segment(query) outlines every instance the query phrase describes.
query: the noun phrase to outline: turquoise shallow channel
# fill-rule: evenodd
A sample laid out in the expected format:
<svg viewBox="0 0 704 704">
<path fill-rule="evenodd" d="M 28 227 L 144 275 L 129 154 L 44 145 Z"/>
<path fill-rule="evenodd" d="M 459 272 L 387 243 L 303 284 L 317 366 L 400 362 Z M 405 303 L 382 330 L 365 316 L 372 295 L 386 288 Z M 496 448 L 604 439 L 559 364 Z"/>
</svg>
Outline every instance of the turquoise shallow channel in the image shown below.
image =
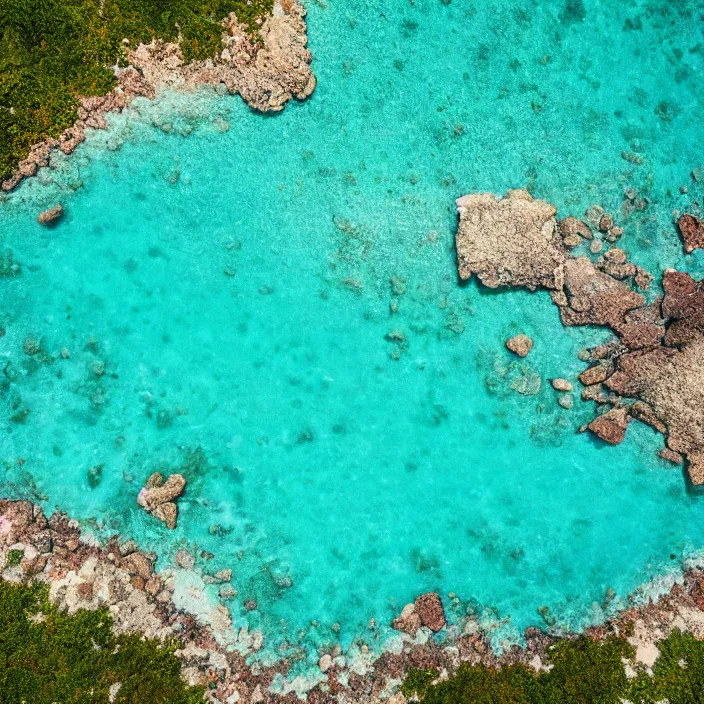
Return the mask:
<svg viewBox="0 0 704 704">
<path fill-rule="evenodd" d="M 462 601 L 452 619 L 473 608 L 497 624 L 497 645 L 544 621 L 537 610 L 545 606 L 561 626 L 578 628 L 600 620 L 641 584 L 672 573 L 704 546 L 704 498 L 687 488 L 682 471 L 656 458 L 663 437 L 634 422 L 623 445 L 610 449 L 576 430 L 595 410 L 576 396 L 573 410 L 560 408 L 548 379 L 565 375 L 577 385 L 578 350 L 605 338 L 599 330 L 564 329 L 546 293 L 492 292 L 456 280 L 454 199 L 467 192 L 523 187 L 556 204 L 564 217 L 601 203 L 626 230 L 622 244 L 634 261 L 656 272 L 673 265 L 702 276 L 704 258 L 684 255 L 671 215 L 702 200 L 702 186 L 689 173 L 704 166 L 702 2 L 555 0 L 368 2 L 309 2 L 309 35 L 319 87 L 311 99 L 270 118 L 252 113 L 238 97 L 218 97 L 213 90 L 137 102 L 68 158 L 61 158 L 0 203 L 0 246 L 21 265 L 21 276 L 0 278 L 0 361 L 5 370 L 0 407 L 0 493 L 60 507 L 101 533 L 135 537 L 168 565 L 178 547 L 195 545 L 216 555 L 204 569 L 232 567 L 238 596 L 229 603 L 235 622 L 263 628 L 269 649 L 286 642 L 311 645 L 338 638 L 347 646 L 357 634 L 381 645 L 393 616 L 421 591 L 454 592 Z M 148 474 L 181 471 L 189 481 L 176 531 L 171 532 L 136 506 L 135 498 Z M 520 363 L 504 349 L 504 340 L 520 331 L 536 339 L 533 353 Z M 55 228 L 41 228 L 35 215 L 60 201 L 67 214 Z M 646 210 L 620 215 L 626 187 L 647 198 Z M 29 335 L 41 341 L 42 353 L 28 357 L 22 348 Z M 245 614 L 244 601 L 255 598 L 259 609 Z"/>
</svg>

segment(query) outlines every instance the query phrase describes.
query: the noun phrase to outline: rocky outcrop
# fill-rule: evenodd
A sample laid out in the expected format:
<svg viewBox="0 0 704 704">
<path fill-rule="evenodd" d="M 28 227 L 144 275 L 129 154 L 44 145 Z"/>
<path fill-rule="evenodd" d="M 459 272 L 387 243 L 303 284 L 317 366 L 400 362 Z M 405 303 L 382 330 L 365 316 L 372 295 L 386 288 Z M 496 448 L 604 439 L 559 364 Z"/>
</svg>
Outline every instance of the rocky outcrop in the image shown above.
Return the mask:
<svg viewBox="0 0 704 704">
<path fill-rule="evenodd" d="M 435 632 L 442 630 L 446 624 L 446 619 L 442 602 L 438 594 L 433 592 L 429 592 L 421 595 L 416 598 L 415 603 L 416 611 L 423 625 Z"/>
<path fill-rule="evenodd" d="M 466 195 L 457 200 L 459 223 L 456 239 L 459 278 L 468 279 L 474 274 L 488 287 L 514 286 L 535 290 L 541 288 L 556 289 L 560 287 L 560 275 L 567 253 L 557 229 L 556 208 L 544 201 L 534 200 L 526 190 L 512 190 L 500 199 L 489 193 Z"/>
<path fill-rule="evenodd" d="M 524 334 L 519 334 L 507 340 L 505 344 L 508 350 L 520 357 L 523 358 L 527 356 L 533 348 L 534 342 L 530 337 Z"/>
<path fill-rule="evenodd" d="M 310 68 L 311 55 L 308 49 L 304 6 L 297 0 L 276 0 L 272 14 L 263 21 L 258 37 L 252 37 L 232 13 L 223 20 L 223 47 L 219 55 L 211 59 L 185 64 L 179 44 L 154 40 L 149 45 L 141 44 L 128 52 L 129 66 L 115 69 L 117 85 L 108 95 L 88 97 L 81 100 L 76 122 L 61 135 L 33 146 L 28 156 L 21 161 L 13 175 L 2 183 L 2 190 L 10 191 L 25 178 L 36 174 L 38 168 L 48 165 L 52 151 L 58 149 L 69 155 L 84 140 L 86 129 L 107 129 L 106 113 L 120 111 L 138 96 L 153 98 L 164 88 L 191 91 L 201 85 L 210 85 L 225 93 L 239 93 L 252 108 L 264 112 L 279 112 L 292 97 L 303 101 L 315 90 L 316 80 Z"/>
<path fill-rule="evenodd" d="M 595 363 L 579 375 L 585 387 L 582 397 L 607 407 L 586 428 L 611 445 L 623 442 L 630 419 L 635 418 L 666 434 L 668 459 L 685 458 L 692 483 L 704 485 L 704 281 L 696 282 L 687 274 L 668 269 L 663 275 L 664 298 L 648 304 L 644 296 L 631 287 L 646 288 L 653 276 L 630 263 L 624 250 L 613 246 L 595 261 L 586 256 L 571 256 L 570 250 L 579 244 L 575 238 L 589 240 L 587 223 L 571 216 L 555 224 L 555 207 L 541 201 L 536 201 L 523 191 L 511 191 L 501 200 L 490 194 L 467 195 L 458 200 L 459 223 L 457 238 L 459 276 L 466 279 L 474 273 L 489 287 L 510 286 L 548 289 L 565 325 L 573 326 L 593 325 L 609 327 L 618 338 L 592 351 L 586 358 Z M 600 207 L 592 207 L 585 218 L 603 233 L 609 242 L 621 238 L 622 232 Z M 680 231 L 691 243 L 699 237 L 701 223 L 692 216 L 680 217 Z"/>
<path fill-rule="evenodd" d="M 164 522 L 169 529 L 175 529 L 177 524 L 178 510 L 175 500 L 181 495 L 186 485 L 186 479 L 180 474 L 171 474 L 165 482 L 161 473 L 155 472 L 148 479 L 145 485 L 140 491 L 137 497 L 137 503 L 155 517 Z"/>
<path fill-rule="evenodd" d="M 704 223 L 698 217 L 688 214 L 683 214 L 678 221 L 678 228 L 683 241 L 685 252 L 690 253 L 699 248 L 704 248 Z"/>
<path fill-rule="evenodd" d="M 625 314 L 629 311 L 643 305 L 646 300 L 643 296 L 631 290 L 629 286 L 607 274 L 598 270 L 591 260 L 583 257 L 565 259 L 562 270 L 563 289 L 552 294 L 554 303 L 559 306 L 562 322 L 567 326 L 598 325 L 613 327 L 622 322 Z"/>
<path fill-rule="evenodd" d="M 619 407 L 610 410 L 594 419 L 588 426 L 589 430 L 601 439 L 609 444 L 614 445 L 621 443 L 624 439 L 628 425 L 631 419 L 626 409 Z"/>
<path fill-rule="evenodd" d="M 442 630 L 446 624 L 446 619 L 442 602 L 438 594 L 433 592 L 428 592 L 418 596 L 413 603 L 407 604 L 403 609 L 399 617 L 393 620 L 391 625 L 394 629 L 414 637 L 419 629 L 424 626 L 434 632 Z"/>
</svg>

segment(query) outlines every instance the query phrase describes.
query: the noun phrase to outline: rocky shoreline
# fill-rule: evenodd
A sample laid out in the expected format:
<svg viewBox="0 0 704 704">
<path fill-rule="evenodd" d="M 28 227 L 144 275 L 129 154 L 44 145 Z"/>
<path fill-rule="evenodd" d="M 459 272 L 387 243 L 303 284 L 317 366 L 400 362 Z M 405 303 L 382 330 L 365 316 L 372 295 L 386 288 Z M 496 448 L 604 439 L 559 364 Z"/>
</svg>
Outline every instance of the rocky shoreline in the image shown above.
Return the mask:
<svg viewBox="0 0 704 704">
<path fill-rule="evenodd" d="M 467 195 L 457 200 L 460 223 L 456 237 L 459 277 L 466 280 L 474 275 L 489 288 L 512 287 L 549 291 L 565 326 L 597 326 L 610 328 L 616 337 L 613 341 L 582 352 L 579 357 L 592 365 L 579 376 L 583 387 L 582 398 L 597 402 L 601 414 L 580 430 L 589 430 L 608 444 L 622 443 L 632 418 L 644 422 L 665 435 L 666 445 L 660 456 L 674 463 L 685 463 L 693 485 L 704 485 L 704 283 L 684 273 L 669 269 L 662 273 L 663 296 L 649 303 L 641 291 L 647 290 L 654 276 L 630 262 L 624 250 L 614 245 L 624 233 L 598 205 L 588 210 L 583 221 L 571 216 L 558 221 L 556 207 L 544 201 L 534 200 L 526 190 L 513 190 L 500 199 L 488 193 Z M 690 233 L 702 226 L 696 218 L 686 215 L 679 231 Z M 688 236 L 684 241 L 688 251 L 694 240 Z"/>
<path fill-rule="evenodd" d="M 28 156 L 21 161 L 12 176 L 1 183 L 2 191 L 11 191 L 26 177 L 34 176 L 39 168 L 47 166 L 53 151 L 57 150 L 70 155 L 85 138 L 86 129 L 107 129 L 106 113 L 119 112 L 137 97 L 153 98 L 163 89 L 193 91 L 199 86 L 211 86 L 220 94 L 239 93 L 252 109 L 263 112 L 280 112 L 290 99 L 304 100 L 314 92 L 316 79 L 310 68 L 311 54 L 307 47 L 306 10 L 298 0 L 276 0 L 271 16 L 263 21 L 257 37 L 252 37 L 232 12 L 223 22 L 222 51 L 213 59 L 185 63 L 178 43 L 153 40 L 149 45 L 141 44 L 134 48 L 126 47 L 128 65 L 124 68 L 114 67 L 117 86 L 107 95 L 82 98 L 77 121 L 57 138 L 48 139 L 32 147 Z"/>
<path fill-rule="evenodd" d="M 377 702 L 403 704 L 407 699 L 398 691 L 410 669 L 437 669 L 440 681 L 453 674 L 462 663 L 495 667 L 521 663 L 539 671 L 545 667 L 551 646 L 563 637 L 530 627 L 525 633 L 526 647 L 515 646 L 498 657 L 491 649 L 487 635 L 474 617 L 464 617 L 455 625 L 446 624 L 443 602 L 450 607 L 459 600 L 451 594 L 443 600 L 435 593 L 422 595 L 405 608 L 393 625 L 400 633 L 397 644 L 377 657 L 361 635 L 346 653 L 337 644 L 320 650 L 316 675 L 286 678 L 296 658 L 282 659 L 272 665 L 259 664 L 248 657 L 263 647 L 263 634 L 240 629 L 236 645 L 225 637 L 232 624 L 229 612 L 223 605 L 212 606 L 205 622 L 179 609 L 174 601 L 175 579 L 174 570 L 155 571 L 156 556 L 139 550 L 134 541 L 121 541 L 115 536 L 102 545 L 82 533 L 77 522 L 58 512 L 47 518 L 40 506 L 24 501 L 0 500 L 0 573 L 4 580 L 18 583 L 43 582 L 49 586 L 51 600 L 71 614 L 80 609 L 109 608 L 116 633 L 136 632 L 151 638 L 177 638 L 181 647 L 175 652 L 182 665 L 182 675 L 188 683 L 206 685 L 208 700 L 219 704 L 305 701 L 317 704 L 328 702 L 370 704 Z M 587 629 L 588 636 L 601 641 L 612 635 L 625 635 L 637 651 L 633 662 L 625 662 L 626 673 L 651 668 L 658 654 L 657 643 L 676 628 L 704 639 L 704 570 L 692 566 L 662 599 L 626 609 L 604 625 Z M 193 558 L 184 551 L 176 560 L 186 570 L 193 570 Z M 436 640 L 431 635 L 442 631 L 446 637 Z M 231 575 L 221 574 L 217 579 L 226 582 Z"/>
</svg>

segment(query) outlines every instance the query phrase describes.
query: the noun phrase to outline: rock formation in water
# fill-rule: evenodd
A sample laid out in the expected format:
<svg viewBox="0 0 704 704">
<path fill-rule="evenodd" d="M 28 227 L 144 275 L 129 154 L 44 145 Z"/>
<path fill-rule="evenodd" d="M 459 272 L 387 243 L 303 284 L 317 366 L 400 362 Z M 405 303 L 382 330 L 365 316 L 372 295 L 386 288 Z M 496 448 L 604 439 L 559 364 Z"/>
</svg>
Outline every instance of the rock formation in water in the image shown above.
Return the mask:
<svg viewBox="0 0 704 704">
<path fill-rule="evenodd" d="M 610 327 L 618 339 L 591 352 L 592 365 L 579 376 L 585 388 L 583 398 L 596 401 L 606 409 L 586 427 L 611 445 L 622 441 L 631 418 L 638 418 L 666 435 L 668 459 L 684 458 L 693 484 L 704 484 L 704 281 L 696 282 L 688 274 L 667 270 L 663 276 L 664 297 L 650 304 L 635 288 L 646 289 L 653 277 L 627 260 L 624 250 L 613 247 L 595 262 L 587 256 L 573 256 L 571 250 L 594 236 L 586 223 L 571 216 L 557 223 L 555 207 L 545 202 L 535 200 L 525 191 L 509 191 L 501 200 L 491 194 L 474 194 L 458 199 L 459 225 L 456 238 L 459 276 L 467 280 L 473 273 L 486 285 L 548 290 L 564 324 L 570 326 L 594 325 Z M 588 217 L 613 242 L 623 233 L 599 207 L 588 211 Z M 688 237 L 698 237 L 690 221 L 680 222 L 680 231 Z"/>
<path fill-rule="evenodd" d="M 185 64 L 179 43 L 154 40 L 149 45 L 141 44 L 128 52 L 128 67 L 115 69 L 118 84 L 108 95 L 83 98 L 78 111 L 78 120 L 56 139 L 48 139 L 32 147 L 28 156 L 21 161 L 12 177 L 2 183 L 2 190 L 11 191 L 23 178 L 35 175 L 38 168 L 48 165 L 52 150 L 57 149 L 68 155 L 85 139 L 85 129 L 107 129 L 106 113 L 120 111 L 138 96 L 153 98 L 164 88 L 192 91 L 200 85 L 211 85 L 223 93 L 239 93 L 252 108 L 264 112 L 279 112 L 292 97 L 303 101 L 315 90 L 316 79 L 310 68 L 311 55 L 308 49 L 304 6 L 297 0 L 276 0 L 272 15 L 265 19 L 256 38 L 252 38 L 232 12 L 223 22 L 223 49 L 216 58 Z"/>
<path fill-rule="evenodd" d="M 678 221 L 678 228 L 684 244 L 685 252 L 690 253 L 698 248 L 704 248 L 704 222 L 695 216 L 688 214 L 683 214 Z"/>
<path fill-rule="evenodd" d="M 520 357 L 526 357 L 533 348 L 534 342 L 530 337 L 524 334 L 519 334 L 507 340 L 505 344 L 508 350 Z"/>
<path fill-rule="evenodd" d="M 489 193 L 466 195 L 456 201 L 460 219 L 456 240 L 459 275 L 463 279 L 469 279 L 474 273 L 487 287 L 518 286 L 534 290 L 540 288 L 555 289 L 559 287 L 558 277 L 567 254 L 556 230 L 555 207 L 543 201 L 535 201 L 526 190 L 512 190 L 500 199 Z"/>
<path fill-rule="evenodd" d="M 40 213 L 37 219 L 40 224 L 44 225 L 48 225 L 55 222 L 63 216 L 63 207 L 59 204 L 44 211 Z"/>
<path fill-rule="evenodd" d="M 137 498 L 137 503 L 156 518 L 164 522 L 169 529 L 175 529 L 177 524 L 178 508 L 175 501 L 182 493 L 186 485 L 186 479 L 180 474 L 171 474 L 165 482 L 161 473 L 155 472 L 148 479 L 145 485 L 140 491 Z"/>
</svg>

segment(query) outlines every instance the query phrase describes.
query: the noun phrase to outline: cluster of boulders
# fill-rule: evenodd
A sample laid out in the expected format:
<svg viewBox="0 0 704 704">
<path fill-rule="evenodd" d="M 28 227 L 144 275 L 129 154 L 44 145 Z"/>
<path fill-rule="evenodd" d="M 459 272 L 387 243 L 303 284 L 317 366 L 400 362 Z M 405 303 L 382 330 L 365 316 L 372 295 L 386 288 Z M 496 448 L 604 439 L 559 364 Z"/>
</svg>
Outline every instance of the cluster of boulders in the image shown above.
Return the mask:
<svg viewBox="0 0 704 704">
<path fill-rule="evenodd" d="M 391 624 L 394 629 L 414 637 L 419 629 L 424 626 L 437 633 L 446 626 L 446 619 L 442 602 L 438 594 L 434 592 L 428 592 L 418 596 L 413 603 L 407 604 L 396 619 Z"/>
<path fill-rule="evenodd" d="M 153 98 L 164 87 L 191 90 L 200 85 L 211 85 L 221 92 L 239 93 L 252 108 L 265 112 L 280 111 L 291 98 L 303 100 L 315 90 L 316 80 L 310 68 L 312 58 L 307 46 L 307 32 L 304 6 L 297 0 L 275 0 L 272 14 L 262 21 L 257 37 L 253 37 L 233 13 L 223 20 L 223 47 L 219 55 L 210 59 L 185 64 L 179 43 L 168 43 L 157 40 L 128 49 L 128 67 L 116 67 L 117 86 L 107 95 L 82 98 L 76 122 L 59 136 L 34 145 L 11 177 L 2 182 L 2 190 L 11 191 L 23 178 L 35 175 L 39 167 L 47 166 L 53 149 L 69 154 L 85 139 L 85 129 L 107 129 L 106 113 L 120 111 L 139 96 Z"/>
<path fill-rule="evenodd" d="M 178 507 L 175 500 L 180 497 L 186 486 L 186 481 L 182 474 L 172 474 L 164 481 L 163 475 L 155 471 L 147 480 L 146 484 L 140 491 L 137 497 L 137 503 L 149 513 L 166 524 L 167 529 L 176 529 L 178 514 Z"/>
<path fill-rule="evenodd" d="M 475 275 L 488 287 L 509 286 L 548 290 L 565 326 L 595 325 L 609 327 L 616 335 L 615 341 L 585 352 L 584 358 L 594 363 L 580 375 L 584 398 L 601 404 L 604 412 L 585 427 L 610 444 L 622 442 L 632 417 L 647 423 L 667 436 L 667 449 L 662 455 L 671 461 L 686 459 L 691 480 L 696 484 L 704 483 L 704 326 L 704 282 L 696 282 L 687 274 L 670 270 L 663 273 L 664 297 L 650 304 L 639 290 L 647 289 L 653 276 L 630 262 L 623 248 L 611 247 L 595 261 L 587 255 L 575 256 L 571 252 L 583 242 L 596 241 L 595 230 L 602 234 L 600 253 L 604 240 L 613 244 L 624 234 L 611 217 L 596 205 L 588 210 L 583 221 L 572 216 L 557 222 L 555 206 L 533 199 L 526 191 L 510 191 L 501 199 L 489 193 L 461 197 L 457 202 L 460 219 L 456 238 L 459 276 L 465 280 Z M 686 247 L 693 246 L 701 231 L 701 223 L 693 216 L 680 217 L 680 231 L 687 234 Z M 506 343 L 517 355 L 530 349 L 520 335 Z"/>
</svg>

